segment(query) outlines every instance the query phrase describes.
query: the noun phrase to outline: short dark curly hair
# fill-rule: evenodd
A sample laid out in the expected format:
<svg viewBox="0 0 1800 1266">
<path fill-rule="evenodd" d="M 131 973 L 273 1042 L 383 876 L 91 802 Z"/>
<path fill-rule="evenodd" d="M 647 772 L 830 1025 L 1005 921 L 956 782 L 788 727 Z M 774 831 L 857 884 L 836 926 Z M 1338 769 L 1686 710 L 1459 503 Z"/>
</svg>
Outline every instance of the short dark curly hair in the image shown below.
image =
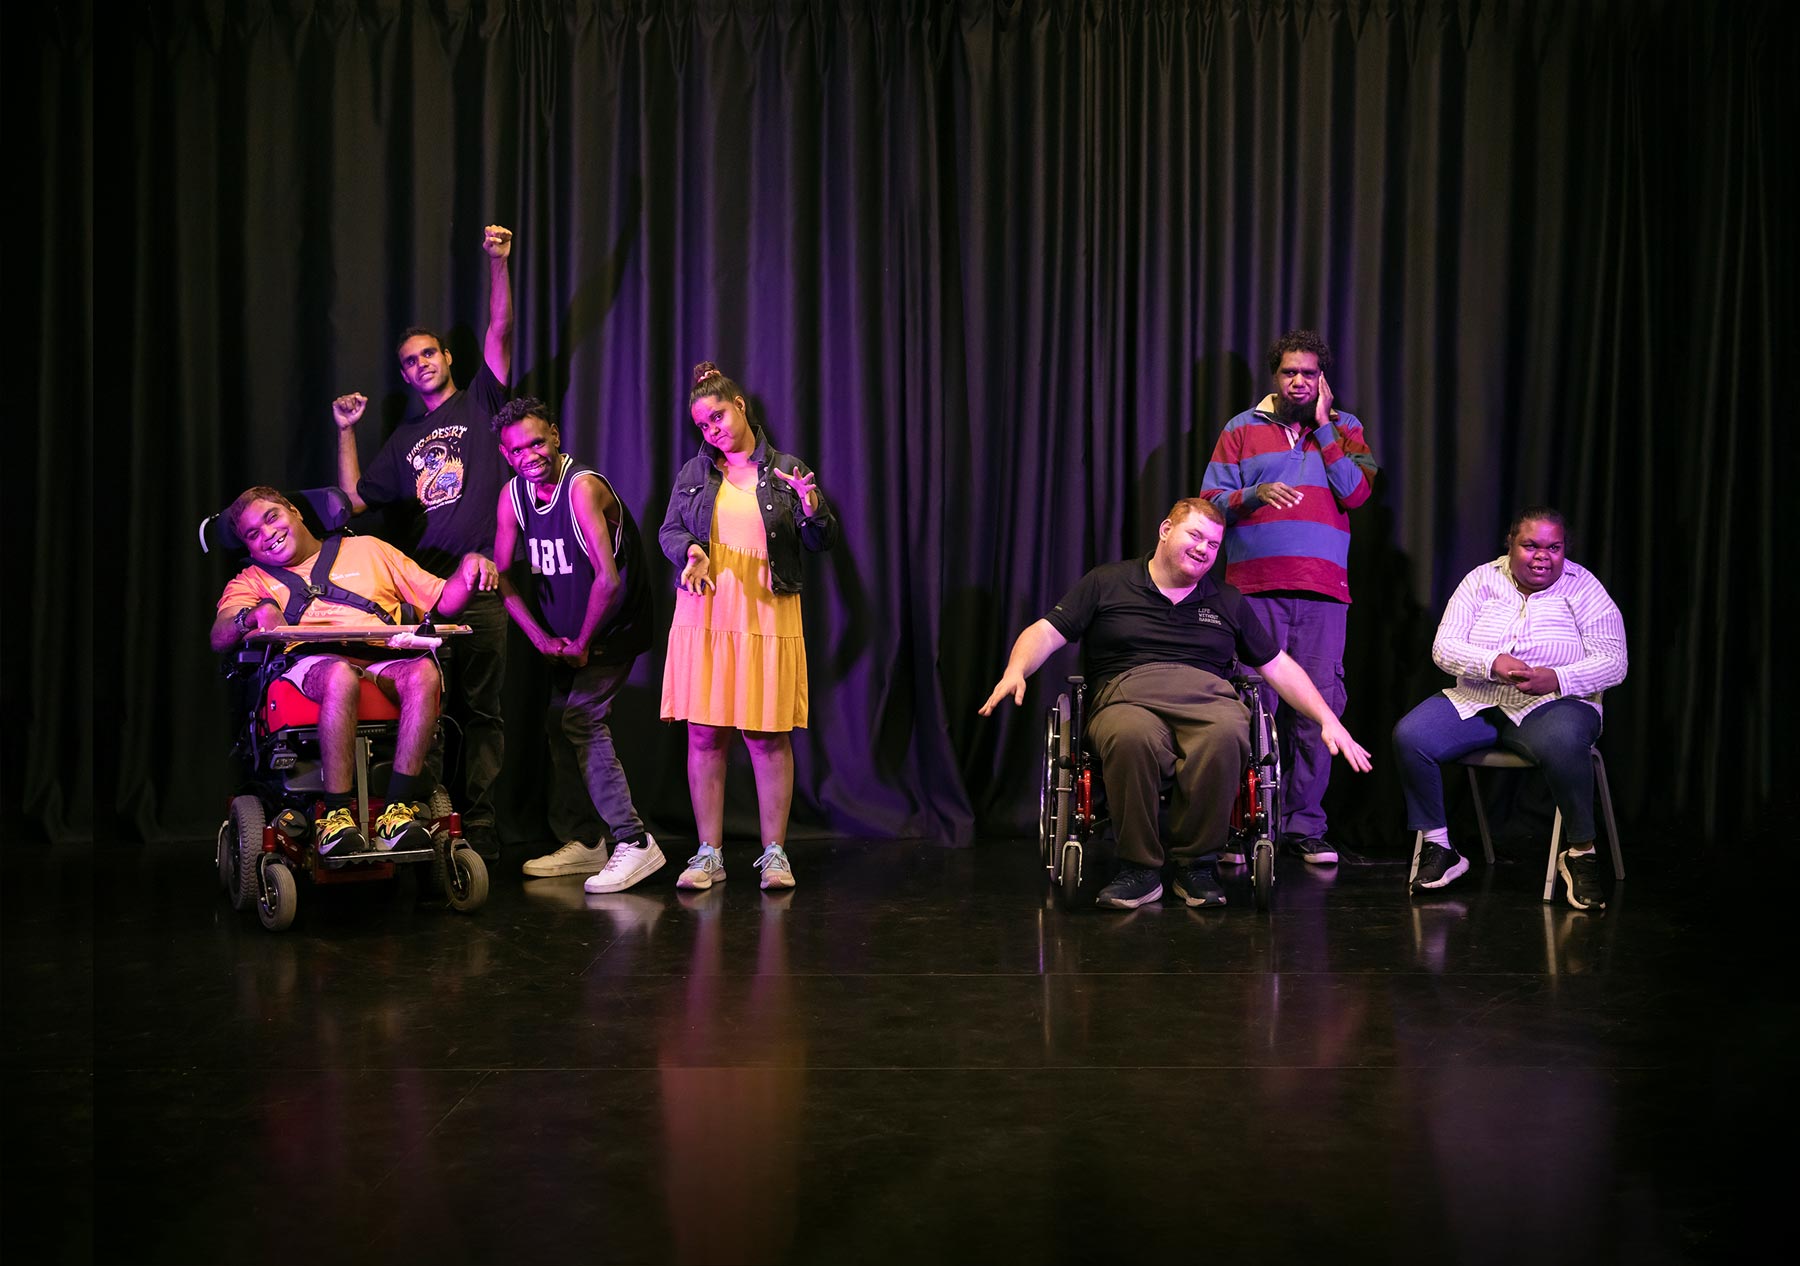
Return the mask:
<svg viewBox="0 0 1800 1266">
<path fill-rule="evenodd" d="M 1268 353 L 1268 369 L 1271 375 L 1277 372 L 1285 355 L 1291 352 L 1311 353 L 1317 356 L 1321 372 L 1329 372 L 1333 363 L 1333 357 L 1330 347 L 1320 334 L 1313 330 L 1301 328 L 1288 331 L 1273 342 Z"/>
<path fill-rule="evenodd" d="M 436 330 L 421 326 L 410 326 L 400 334 L 395 346 L 396 356 L 400 355 L 403 351 L 405 344 L 415 337 L 429 337 L 436 341 L 441 351 L 447 347 L 445 340 Z"/>
<path fill-rule="evenodd" d="M 506 427 L 516 424 L 530 417 L 541 418 L 547 425 L 556 426 L 556 420 L 549 406 L 543 401 L 534 397 L 519 397 L 509 401 L 491 418 L 490 425 L 493 434 L 498 437 Z"/>
<path fill-rule="evenodd" d="M 1554 525 L 1566 535 L 1567 529 L 1563 514 L 1555 507 L 1545 504 L 1523 506 L 1517 513 L 1509 526 L 1505 539 L 1505 546 L 1509 551 L 1525 523 L 1531 521 L 1547 522 Z"/>
</svg>

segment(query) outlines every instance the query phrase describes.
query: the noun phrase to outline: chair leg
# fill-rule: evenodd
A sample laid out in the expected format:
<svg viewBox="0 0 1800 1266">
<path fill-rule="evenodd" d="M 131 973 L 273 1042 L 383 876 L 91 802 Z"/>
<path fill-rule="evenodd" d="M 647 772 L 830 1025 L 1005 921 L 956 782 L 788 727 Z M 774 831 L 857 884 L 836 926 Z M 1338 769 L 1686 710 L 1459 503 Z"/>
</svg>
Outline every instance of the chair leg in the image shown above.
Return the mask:
<svg viewBox="0 0 1800 1266">
<path fill-rule="evenodd" d="M 1616 823 L 1603 759 L 1597 748 L 1592 751 L 1593 767 L 1602 812 L 1610 840 L 1615 878 L 1623 881 L 1625 874 L 1619 833 Z"/>
<path fill-rule="evenodd" d="M 1560 808 L 1555 813 L 1552 838 L 1550 846 L 1543 897 L 1543 902 L 1551 902 L 1554 897 L 1554 887 L 1557 876 L 1556 868 L 1561 842 L 1563 818 Z"/>
<path fill-rule="evenodd" d="M 1473 766 L 1466 766 L 1471 793 L 1473 800 L 1483 847 L 1485 860 L 1489 867 L 1493 866 L 1495 858 L 1488 821 L 1486 816 L 1480 789 Z"/>
<path fill-rule="evenodd" d="M 1422 854 L 1423 836 L 1423 831 L 1415 831 L 1415 842 L 1408 882 L 1408 889 L 1411 890 L 1418 873 Z"/>
</svg>

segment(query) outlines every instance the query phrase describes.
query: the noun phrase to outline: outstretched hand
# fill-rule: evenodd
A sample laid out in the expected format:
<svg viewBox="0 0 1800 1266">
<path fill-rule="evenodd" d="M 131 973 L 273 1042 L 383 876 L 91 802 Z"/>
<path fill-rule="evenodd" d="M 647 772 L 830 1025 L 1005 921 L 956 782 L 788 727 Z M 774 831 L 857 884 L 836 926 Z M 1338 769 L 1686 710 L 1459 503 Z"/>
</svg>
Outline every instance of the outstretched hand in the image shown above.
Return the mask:
<svg viewBox="0 0 1800 1266">
<path fill-rule="evenodd" d="M 774 474 L 789 486 L 800 500 L 806 515 L 810 517 L 818 512 L 819 497 L 816 474 L 812 472 L 791 474 L 771 465 Z"/>
<path fill-rule="evenodd" d="M 463 582 L 471 592 L 492 590 L 498 587 L 498 572 L 493 562 L 479 553 L 466 554 L 458 568 L 458 573 Z"/>
<path fill-rule="evenodd" d="M 352 392 L 338 397 L 331 403 L 334 421 L 339 430 L 347 430 L 353 427 L 364 414 L 368 401 L 366 396 L 359 392 Z"/>
<path fill-rule="evenodd" d="M 1331 725 L 1321 727 L 1322 738 L 1328 750 L 1334 755 L 1341 756 L 1354 771 L 1366 773 L 1372 769 L 1372 760 L 1366 749 L 1356 742 L 1342 724 L 1334 719 Z"/>
<path fill-rule="evenodd" d="M 978 710 L 981 716 L 990 716 L 1000 701 L 1010 694 L 1015 706 L 1022 704 L 1026 685 L 1025 677 L 1009 669 L 1000 680 L 986 701 Z"/>
<path fill-rule="evenodd" d="M 482 248 L 491 259 L 502 260 L 509 258 L 513 235 L 511 230 L 496 224 L 489 224 L 484 229 Z"/>
</svg>

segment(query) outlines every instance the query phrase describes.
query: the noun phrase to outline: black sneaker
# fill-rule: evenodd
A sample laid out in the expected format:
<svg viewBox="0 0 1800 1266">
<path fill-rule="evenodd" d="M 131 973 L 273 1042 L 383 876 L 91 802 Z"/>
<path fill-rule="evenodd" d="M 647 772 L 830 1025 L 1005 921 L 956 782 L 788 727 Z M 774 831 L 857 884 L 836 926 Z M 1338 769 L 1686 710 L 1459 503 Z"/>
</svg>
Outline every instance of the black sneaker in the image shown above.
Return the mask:
<svg viewBox="0 0 1800 1266">
<path fill-rule="evenodd" d="M 490 823 L 480 823 L 472 824 L 465 821 L 463 828 L 463 838 L 487 863 L 497 863 L 501 857 L 500 841 L 495 827 Z"/>
<path fill-rule="evenodd" d="M 1232 837 L 1217 856 L 1218 864 L 1240 866 L 1245 864 L 1246 860 L 1245 844 L 1240 838 Z"/>
<path fill-rule="evenodd" d="M 1430 889 L 1442 889 L 1469 870 L 1469 862 L 1453 849 L 1427 841 L 1423 843 L 1417 872 L 1414 882 L 1414 887 Z"/>
<path fill-rule="evenodd" d="M 1174 879 L 1174 892 L 1189 906 L 1224 906 L 1227 902 L 1226 896 L 1218 881 L 1215 863 L 1204 860 L 1176 867 Z"/>
<path fill-rule="evenodd" d="M 1122 861 L 1114 878 L 1102 888 L 1096 899 L 1097 906 L 1121 909 L 1133 909 L 1157 900 L 1162 896 L 1163 890 L 1159 870 Z"/>
<path fill-rule="evenodd" d="M 1559 855 L 1557 869 L 1564 882 L 1567 901 L 1576 910 L 1605 909 L 1606 901 L 1601 879 L 1598 854 L 1595 850 L 1577 856 L 1566 850 Z"/>
<path fill-rule="evenodd" d="M 1285 841 L 1288 848 L 1309 864 L 1320 865 L 1336 864 L 1339 859 L 1338 851 L 1323 839 L 1316 837 L 1288 836 Z"/>
</svg>

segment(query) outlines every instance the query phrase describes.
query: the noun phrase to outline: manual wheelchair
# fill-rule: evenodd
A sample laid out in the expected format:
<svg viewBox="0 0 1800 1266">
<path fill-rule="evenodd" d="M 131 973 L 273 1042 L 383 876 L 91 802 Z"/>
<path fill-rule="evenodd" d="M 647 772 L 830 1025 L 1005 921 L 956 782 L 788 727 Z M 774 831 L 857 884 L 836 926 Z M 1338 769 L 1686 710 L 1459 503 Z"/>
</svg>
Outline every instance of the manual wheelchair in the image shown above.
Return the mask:
<svg viewBox="0 0 1800 1266">
<path fill-rule="evenodd" d="M 434 884 L 454 910 L 470 913 L 485 904 L 490 882 L 483 858 L 461 839 L 461 821 L 442 785 L 433 790 L 422 822 L 428 842 L 416 846 L 319 854 L 313 837 L 324 790 L 318 727 L 319 705 L 282 676 L 295 656 L 356 644 L 359 654 L 380 646 L 434 652 L 446 637 L 468 632 L 464 626 L 371 623 L 369 628 L 327 629 L 287 626 L 251 633 L 244 645 L 226 653 L 224 667 L 239 718 L 232 756 L 239 764 L 239 787 L 217 836 L 215 862 L 218 878 L 236 910 L 255 909 L 264 928 L 277 932 L 291 925 L 298 907 L 298 874 L 322 885 L 392 879 L 402 865 L 430 865 Z M 372 838 L 370 826 L 386 802 L 371 797 L 390 777 L 400 709 L 367 677 L 360 683 L 355 740 L 355 816 L 365 842 Z M 341 491 L 328 487 L 289 495 L 311 531 L 321 539 L 344 532 L 351 510 Z M 243 548 L 234 527 L 219 513 L 201 522 L 201 550 L 242 557 Z"/>
<path fill-rule="evenodd" d="M 1090 857 L 1107 826 L 1099 761 L 1085 743 L 1086 695 L 1085 677 L 1069 676 L 1069 688 L 1047 709 L 1039 820 L 1040 855 L 1049 884 L 1065 909 L 1075 909 Z M 1267 911 L 1272 899 L 1281 784 L 1278 736 L 1273 715 L 1263 703 L 1260 677 L 1239 671 L 1229 679 L 1250 715 L 1250 752 L 1231 812 L 1229 853 L 1240 853 L 1249 861 L 1255 907 Z"/>
</svg>

